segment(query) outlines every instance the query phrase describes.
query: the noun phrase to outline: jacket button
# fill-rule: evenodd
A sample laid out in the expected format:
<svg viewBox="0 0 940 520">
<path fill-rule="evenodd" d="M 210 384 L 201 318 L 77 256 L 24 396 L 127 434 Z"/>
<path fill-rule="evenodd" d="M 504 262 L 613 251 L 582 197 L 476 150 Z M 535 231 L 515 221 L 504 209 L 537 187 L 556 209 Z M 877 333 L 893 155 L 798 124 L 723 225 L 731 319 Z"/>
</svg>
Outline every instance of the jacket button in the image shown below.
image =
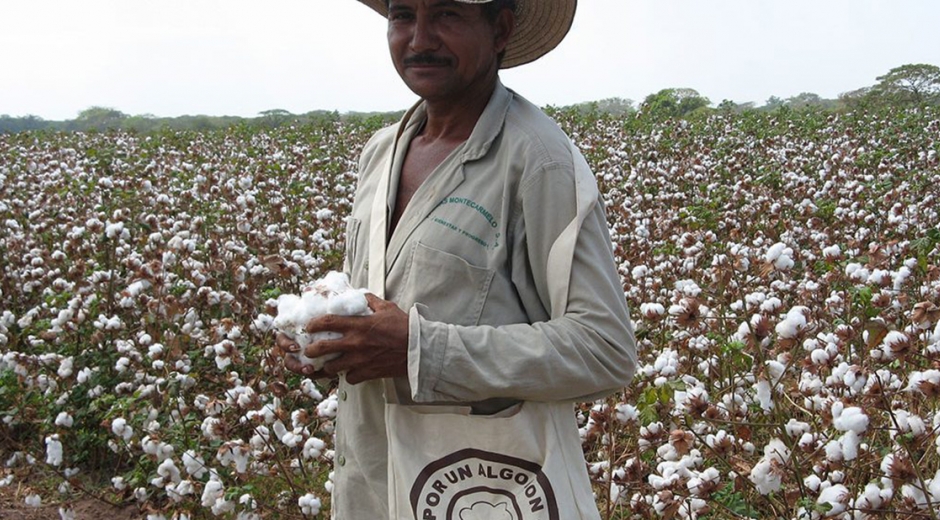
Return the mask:
<svg viewBox="0 0 940 520">
<path fill-rule="evenodd" d="M 337 463 L 338 461 L 339 466 L 344 466 L 346 462 L 345 456 L 341 455 L 338 458 Z"/>
<path fill-rule="evenodd" d="M 347 392 L 344 390 L 343 389 L 340 393 L 340 397 L 341 401 L 346 401 L 348 396 L 347 397 Z"/>
</svg>

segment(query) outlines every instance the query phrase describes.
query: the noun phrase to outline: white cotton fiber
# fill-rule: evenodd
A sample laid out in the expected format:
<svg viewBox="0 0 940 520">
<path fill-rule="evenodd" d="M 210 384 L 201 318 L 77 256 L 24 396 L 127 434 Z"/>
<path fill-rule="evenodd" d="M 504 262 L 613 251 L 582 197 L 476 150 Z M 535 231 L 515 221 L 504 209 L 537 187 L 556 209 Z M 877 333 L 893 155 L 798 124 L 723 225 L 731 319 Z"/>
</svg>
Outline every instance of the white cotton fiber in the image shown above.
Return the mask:
<svg viewBox="0 0 940 520">
<path fill-rule="evenodd" d="M 840 484 L 836 484 L 826 488 L 821 491 L 817 499 L 817 504 L 830 506 L 828 510 L 825 514 L 827 517 L 839 515 L 846 510 L 846 504 L 844 503 L 850 495 L 848 489 L 844 486 Z"/>
<path fill-rule="evenodd" d="M 843 403 L 837 401 L 832 405 L 833 425 L 838 431 L 844 432 L 853 431 L 858 434 L 864 433 L 867 429 L 869 424 L 869 418 L 860 407 L 851 407 L 845 408 Z"/>
<path fill-rule="evenodd" d="M 332 271 L 303 290 L 301 296 L 290 294 L 281 295 L 277 301 L 278 312 L 273 322 L 275 328 L 296 341 L 302 349 L 314 342 L 319 340 L 340 338 L 341 334 L 333 332 L 308 333 L 303 330 L 308 322 L 315 318 L 328 314 L 347 316 L 356 316 L 372 314 L 365 296 L 366 290 L 352 288 L 347 277 L 344 273 Z M 328 355 L 315 358 L 310 358 L 302 353 L 288 354 L 297 358 L 305 365 L 311 365 L 319 371 L 327 361 L 334 359 L 337 355 Z"/>
</svg>

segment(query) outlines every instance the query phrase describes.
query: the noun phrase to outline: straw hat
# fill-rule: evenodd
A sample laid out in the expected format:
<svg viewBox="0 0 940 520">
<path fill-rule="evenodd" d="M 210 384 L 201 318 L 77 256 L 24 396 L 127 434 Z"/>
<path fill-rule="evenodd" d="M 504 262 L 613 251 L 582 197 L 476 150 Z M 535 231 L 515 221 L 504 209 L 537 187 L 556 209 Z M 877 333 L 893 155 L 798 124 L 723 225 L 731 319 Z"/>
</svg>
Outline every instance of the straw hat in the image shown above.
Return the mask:
<svg viewBox="0 0 940 520">
<path fill-rule="evenodd" d="M 576 9 L 577 0 L 516 0 L 516 24 L 515 31 L 508 43 L 501 68 L 505 69 L 528 63 L 536 60 L 556 47 L 564 38 L 570 29 Z M 385 17 L 388 16 L 387 0 L 358 0 Z M 455 0 L 466 3 L 485 3 L 493 0 Z"/>
</svg>

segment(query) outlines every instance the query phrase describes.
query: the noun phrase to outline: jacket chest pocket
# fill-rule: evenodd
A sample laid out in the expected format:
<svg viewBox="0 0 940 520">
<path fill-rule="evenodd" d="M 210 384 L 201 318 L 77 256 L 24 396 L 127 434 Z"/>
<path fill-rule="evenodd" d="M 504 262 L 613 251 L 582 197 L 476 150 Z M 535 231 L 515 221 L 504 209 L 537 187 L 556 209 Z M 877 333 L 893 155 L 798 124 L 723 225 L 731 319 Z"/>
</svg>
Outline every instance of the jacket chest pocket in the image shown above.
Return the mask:
<svg viewBox="0 0 940 520">
<path fill-rule="evenodd" d="M 406 282 L 400 294 L 399 303 L 403 309 L 407 309 L 417 302 L 427 307 L 427 318 L 450 324 L 468 326 L 478 324 L 495 271 L 472 265 L 459 256 L 415 242 L 410 258 Z"/>
</svg>

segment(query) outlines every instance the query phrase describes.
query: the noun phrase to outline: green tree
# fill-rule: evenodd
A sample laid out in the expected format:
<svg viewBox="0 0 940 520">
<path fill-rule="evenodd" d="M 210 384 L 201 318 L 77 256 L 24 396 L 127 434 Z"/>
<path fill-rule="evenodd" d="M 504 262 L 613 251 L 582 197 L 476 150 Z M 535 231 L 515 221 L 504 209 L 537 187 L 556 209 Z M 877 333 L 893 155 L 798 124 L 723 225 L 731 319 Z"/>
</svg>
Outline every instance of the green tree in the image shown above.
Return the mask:
<svg viewBox="0 0 940 520">
<path fill-rule="evenodd" d="M 275 128 L 290 121 L 296 117 L 289 111 L 282 109 L 269 109 L 271 110 L 266 110 L 259 113 L 261 123 L 271 128 Z"/>
<path fill-rule="evenodd" d="M 711 103 L 708 99 L 700 95 L 696 90 L 688 88 L 668 88 L 646 97 L 640 108 L 641 113 L 654 119 L 661 119 L 683 117 L 703 108 L 708 107 Z"/>
<path fill-rule="evenodd" d="M 603 99 L 597 102 L 597 107 L 599 111 L 616 116 L 628 115 L 634 113 L 635 111 L 633 107 L 634 102 L 631 100 L 617 97 Z"/>
<path fill-rule="evenodd" d="M 143 114 L 131 116 L 122 121 L 122 128 L 135 131 L 141 133 L 151 132 L 159 127 L 160 123 L 154 114 Z"/>
<path fill-rule="evenodd" d="M 786 105 L 794 109 L 821 108 L 825 107 L 827 103 L 819 95 L 814 93 L 805 92 L 796 96 L 792 96 L 785 101 Z"/>
<path fill-rule="evenodd" d="M 24 131 L 39 130 L 51 127 L 52 123 L 44 120 L 36 115 L 29 115 L 21 117 L 12 117 L 5 114 L 0 117 L 0 133 L 14 133 Z"/>
<path fill-rule="evenodd" d="M 783 106 L 787 103 L 785 100 L 777 96 L 770 96 L 766 101 L 762 108 L 766 110 L 774 110 Z"/>
<path fill-rule="evenodd" d="M 122 123 L 129 116 L 118 110 L 106 107 L 94 106 L 80 112 L 74 123 L 77 130 L 86 130 L 95 129 L 100 130 L 117 129 L 122 127 Z"/>
<path fill-rule="evenodd" d="M 746 111 L 754 110 L 755 106 L 753 102 L 737 103 L 728 99 L 724 99 L 717 107 L 718 111 L 728 114 L 734 113 L 735 114 L 739 114 Z"/>
<path fill-rule="evenodd" d="M 874 99 L 872 95 L 872 87 L 864 87 L 858 89 L 843 93 L 839 95 L 839 101 L 846 107 L 850 109 L 864 109 L 871 106 Z"/>
<path fill-rule="evenodd" d="M 892 69 L 886 74 L 876 78 L 879 83 L 873 87 L 873 94 L 887 98 L 891 102 L 906 104 L 940 103 L 940 67 L 928 64 L 907 64 Z"/>
</svg>

